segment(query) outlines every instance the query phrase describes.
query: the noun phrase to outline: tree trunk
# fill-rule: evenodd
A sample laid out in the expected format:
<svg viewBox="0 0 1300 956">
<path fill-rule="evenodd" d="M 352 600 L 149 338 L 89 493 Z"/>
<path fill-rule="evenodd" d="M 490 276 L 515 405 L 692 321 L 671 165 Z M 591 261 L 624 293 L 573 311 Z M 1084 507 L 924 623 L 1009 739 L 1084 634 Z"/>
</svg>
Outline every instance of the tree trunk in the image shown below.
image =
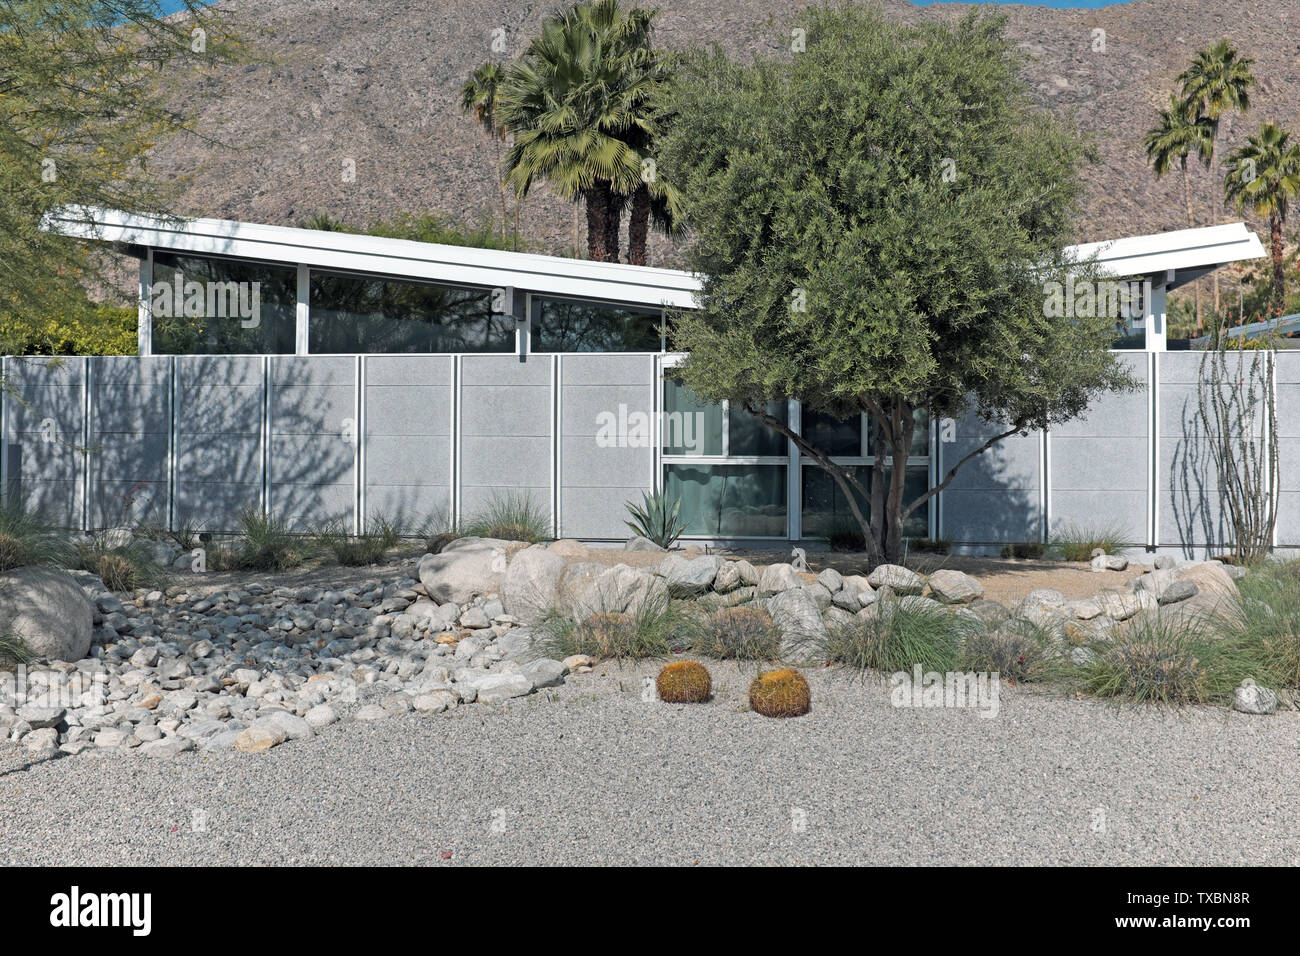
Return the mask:
<svg viewBox="0 0 1300 956">
<path fill-rule="evenodd" d="M 603 232 L 606 257 L 606 261 L 619 262 L 620 240 L 620 229 L 625 198 L 609 188 L 609 199 L 603 224 Z"/>
<path fill-rule="evenodd" d="M 1281 316 L 1285 307 L 1285 280 L 1283 227 L 1281 219 L 1276 213 L 1270 216 L 1270 231 L 1274 289 L 1273 295 L 1277 317 Z"/>
<path fill-rule="evenodd" d="M 588 258 L 594 261 L 615 261 L 617 253 L 611 258 L 607 240 L 607 222 L 611 200 L 610 185 L 608 181 L 598 180 L 594 184 L 582 191 L 586 205 Z"/>
<path fill-rule="evenodd" d="M 628 241 L 628 263 L 635 265 L 646 265 L 646 248 L 651 208 L 651 197 L 647 184 L 643 183 L 637 187 L 633 195 L 629 220 Z"/>
<path fill-rule="evenodd" d="M 1209 219 L 1206 226 L 1213 226 L 1218 224 L 1218 205 L 1219 181 L 1214 171 L 1214 158 L 1218 132 L 1216 127 L 1207 162 L 1210 182 Z M 1218 269 L 1212 271 L 1212 304 L 1216 325 L 1221 325 L 1219 281 Z"/>
<path fill-rule="evenodd" d="M 1187 160 L 1187 156 L 1182 156 L 1181 166 L 1189 228 L 1195 228 L 1195 223 L 1191 183 Z M 1197 336 L 1203 333 L 1203 324 L 1202 307 L 1200 293 L 1200 284 L 1198 280 L 1195 284 L 1195 319 Z"/>
<path fill-rule="evenodd" d="M 884 550 L 887 560 L 896 563 L 902 559 L 904 538 L 903 499 L 906 477 L 906 467 L 912 446 L 914 423 L 914 409 L 904 401 L 898 399 L 889 413 L 893 433 L 890 445 L 891 464 L 889 489 L 886 502 L 885 545 Z"/>
</svg>

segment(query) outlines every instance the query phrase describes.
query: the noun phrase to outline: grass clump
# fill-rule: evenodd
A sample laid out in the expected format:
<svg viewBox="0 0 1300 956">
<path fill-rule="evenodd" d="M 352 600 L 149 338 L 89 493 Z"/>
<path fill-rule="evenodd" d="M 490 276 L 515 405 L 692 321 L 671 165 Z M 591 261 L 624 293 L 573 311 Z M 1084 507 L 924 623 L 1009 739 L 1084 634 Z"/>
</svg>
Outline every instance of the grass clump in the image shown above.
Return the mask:
<svg viewBox="0 0 1300 956">
<path fill-rule="evenodd" d="M 602 659 L 640 659 L 664 657 L 690 646 L 693 623 L 688 615 L 668 600 L 646 600 L 630 612 L 603 612 L 581 615 L 551 614 L 540 623 L 541 643 L 549 656 L 558 659 L 580 654 Z"/>
<path fill-rule="evenodd" d="M 913 538 L 909 540 L 909 551 L 945 555 L 951 553 L 951 540 L 947 539 Z"/>
<path fill-rule="evenodd" d="M 781 633 L 766 610 L 758 607 L 738 606 L 717 611 L 702 620 L 692 641 L 692 649 L 697 653 L 718 659 L 757 660 L 777 660 L 780 654 Z"/>
<path fill-rule="evenodd" d="M 273 512 L 248 507 L 240 515 L 240 536 L 225 555 L 210 555 L 209 562 L 217 569 L 229 568 L 244 570 L 283 571 L 298 567 L 313 553 L 312 542 L 307 538 L 291 533 L 287 521 Z"/>
<path fill-rule="evenodd" d="M 802 674 L 791 668 L 783 668 L 762 673 L 750 684 L 749 699 L 751 709 L 764 716 L 781 718 L 800 716 L 809 712 L 811 700 L 810 688 Z"/>
<path fill-rule="evenodd" d="M 882 598 L 875 612 L 831 627 L 822 645 L 823 656 L 828 661 L 885 672 L 908 670 L 919 664 L 923 669 L 944 672 L 955 669 L 960 660 L 965 637 L 978 629 L 977 625 L 944 609 L 904 598 L 898 599 Z"/>
<path fill-rule="evenodd" d="M 16 667 L 29 663 L 34 656 L 20 637 L 9 634 L 0 634 L 0 670 L 11 670 Z"/>
<path fill-rule="evenodd" d="M 486 506 L 469 519 L 459 531 L 460 535 L 535 543 L 550 539 L 550 519 L 528 494 L 511 492 L 504 495 L 493 495 Z"/>
<path fill-rule="evenodd" d="M 133 539 L 125 543 L 112 544 L 104 534 L 95 534 L 87 541 L 77 546 L 77 561 L 78 567 L 98 576 L 110 591 L 119 592 L 131 591 L 140 587 L 164 585 L 167 577 L 166 571 L 152 559 L 144 545 Z"/>
<path fill-rule="evenodd" d="M 656 688 L 661 700 L 668 703 L 697 703 L 707 701 L 711 695 L 711 677 L 707 669 L 700 663 L 693 661 L 677 661 L 666 665 L 660 672 L 656 681 Z"/>
<path fill-rule="evenodd" d="M 1253 676 L 1257 683 L 1275 682 L 1272 686 L 1295 687 L 1300 685 L 1300 562 L 1271 562 L 1255 568 L 1237 582 L 1242 600 L 1239 608 L 1217 615 L 1213 623 L 1239 646 L 1253 649 L 1260 661 L 1261 675 Z"/>
<path fill-rule="evenodd" d="M 358 535 L 351 534 L 341 522 L 337 521 L 326 524 L 314 536 L 316 545 L 322 550 L 333 554 L 339 564 L 347 566 L 360 566 L 376 564 L 382 562 L 387 552 L 398 544 L 402 536 L 400 524 L 377 512 L 369 518 L 367 529 Z"/>
<path fill-rule="evenodd" d="M 1000 550 L 1001 558 L 1030 559 L 1038 559 L 1043 557 L 1047 551 L 1043 542 L 1017 542 L 1004 545 Z"/>
<path fill-rule="evenodd" d="M 1107 554 L 1116 554 L 1125 550 L 1130 544 L 1125 538 L 1124 530 L 1120 525 L 1084 526 L 1070 524 L 1064 527 L 1057 532 L 1052 541 L 1053 550 L 1059 553 L 1063 560 L 1073 562 L 1090 562 L 1094 550 L 1100 549 Z"/>
<path fill-rule="evenodd" d="M 967 636 L 962 657 L 962 668 L 967 671 L 998 673 L 1001 678 L 1018 683 L 1031 682 L 1053 676 L 1054 671 L 1050 638 L 1046 630 L 1028 621 L 1013 621 L 995 630 L 973 632 Z"/>
<path fill-rule="evenodd" d="M 74 553 L 66 536 L 53 526 L 47 523 L 37 514 L 27 511 L 21 504 L 10 502 L 0 505 L 0 573 L 22 566 L 60 566 L 66 564 Z"/>
</svg>

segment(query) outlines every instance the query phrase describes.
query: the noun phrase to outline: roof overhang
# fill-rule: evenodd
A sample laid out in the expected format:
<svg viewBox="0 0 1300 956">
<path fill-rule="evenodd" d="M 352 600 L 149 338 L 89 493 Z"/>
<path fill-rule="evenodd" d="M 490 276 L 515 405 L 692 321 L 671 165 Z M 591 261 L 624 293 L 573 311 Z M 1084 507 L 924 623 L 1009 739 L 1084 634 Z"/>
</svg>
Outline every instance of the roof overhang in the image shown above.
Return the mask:
<svg viewBox="0 0 1300 956">
<path fill-rule="evenodd" d="M 1065 251 L 1075 262 L 1094 258 L 1103 273 L 1116 278 L 1173 274 L 1168 284 L 1171 288 L 1191 282 L 1218 267 L 1240 261 L 1262 258 L 1266 253 L 1260 240 L 1242 221 L 1230 224 L 1173 231 L 1151 235 L 1138 236 L 1072 246 Z"/>
<path fill-rule="evenodd" d="M 642 305 L 693 308 L 700 283 L 693 274 L 683 271 L 433 243 L 206 218 L 186 219 L 95 209 L 81 209 L 53 212 L 44 222 L 47 229 L 69 236 L 177 252 L 306 265 L 317 268 L 493 288 L 510 287 L 541 293 Z"/>
</svg>

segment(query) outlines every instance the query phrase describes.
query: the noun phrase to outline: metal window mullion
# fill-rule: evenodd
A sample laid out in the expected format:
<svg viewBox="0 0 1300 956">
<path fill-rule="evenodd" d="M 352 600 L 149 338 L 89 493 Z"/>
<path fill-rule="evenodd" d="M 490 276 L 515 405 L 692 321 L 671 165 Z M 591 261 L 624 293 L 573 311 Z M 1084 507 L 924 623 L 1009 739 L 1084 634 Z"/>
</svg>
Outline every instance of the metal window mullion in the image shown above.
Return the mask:
<svg viewBox="0 0 1300 956">
<path fill-rule="evenodd" d="M 787 439 L 787 539 L 799 541 L 802 537 L 802 470 L 798 445 L 793 439 Z M 787 415 L 791 430 L 802 437 L 802 409 L 798 400 L 787 399 Z"/>
<path fill-rule="evenodd" d="M 300 356 L 309 354 L 310 283 L 310 270 L 306 264 L 299 263 L 297 267 L 296 284 L 295 319 L 295 354 Z"/>
<path fill-rule="evenodd" d="M 356 486 L 356 494 L 354 504 L 354 521 L 355 533 L 359 535 L 366 531 L 366 501 L 365 472 L 366 468 L 365 441 L 366 424 L 365 419 L 366 356 L 358 354 L 355 358 L 355 427 L 354 470 Z"/>
<path fill-rule="evenodd" d="M 551 361 L 551 387 L 552 397 L 551 432 L 552 444 L 551 467 L 551 486 L 553 535 L 557 538 L 561 538 L 562 516 L 562 437 L 561 433 L 562 411 L 562 357 L 554 354 Z"/>
<path fill-rule="evenodd" d="M 82 475 L 81 530 L 88 533 L 91 529 L 90 509 L 92 472 L 91 461 L 91 420 L 93 405 L 92 363 L 90 357 L 83 357 L 82 405 L 83 409 L 81 438 L 82 446 Z"/>
</svg>

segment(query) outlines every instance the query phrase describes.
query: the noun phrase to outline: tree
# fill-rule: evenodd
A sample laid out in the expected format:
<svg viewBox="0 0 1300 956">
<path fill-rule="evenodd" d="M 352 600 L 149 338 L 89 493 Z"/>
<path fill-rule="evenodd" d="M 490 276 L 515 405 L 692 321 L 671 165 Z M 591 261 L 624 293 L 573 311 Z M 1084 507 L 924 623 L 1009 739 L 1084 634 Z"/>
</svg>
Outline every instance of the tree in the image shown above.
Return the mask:
<svg viewBox="0 0 1300 956">
<path fill-rule="evenodd" d="M 1229 40 L 1224 39 L 1197 53 L 1188 67 L 1177 77 L 1181 87 L 1181 96 L 1185 109 L 1193 115 L 1204 115 L 1210 125 L 1210 148 L 1206 163 L 1210 171 L 1208 204 L 1210 213 L 1209 225 L 1213 225 L 1220 207 L 1218 182 L 1213 173 L 1215 156 L 1222 119 L 1231 112 L 1248 112 L 1250 105 L 1250 90 L 1258 83 L 1251 70 L 1254 60 L 1239 53 Z M 1213 274 L 1213 306 L 1217 317 L 1220 307 L 1218 271 Z"/>
<path fill-rule="evenodd" d="M 191 130 L 189 121 L 170 106 L 170 97 L 185 72 L 235 58 L 236 44 L 225 28 L 226 17 L 194 0 L 185 0 L 181 13 L 163 20 L 157 0 L 63 0 L 57 3 L 0 2 L 0 325 L 21 342 L 23 326 L 38 327 L 41 316 L 60 315 L 71 321 L 93 319 L 84 286 L 111 287 L 106 277 L 109 260 L 88 247 L 41 229 L 45 216 L 56 209 L 91 220 L 81 208 L 98 206 L 149 212 L 164 212 L 174 185 L 159 181 L 148 169 L 148 152 L 161 138 Z"/>
<path fill-rule="evenodd" d="M 1258 134 L 1248 138 L 1248 142 L 1229 155 L 1225 163 L 1229 168 L 1225 182 L 1226 197 L 1240 209 L 1248 204 L 1254 213 L 1268 219 L 1270 226 L 1270 247 L 1273 270 L 1273 301 L 1276 314 L 1281 316 L 1285 300 L 1285 282 L 1283 226 L 1286 222 L 1291 201 L 1300 196 L 1300 144 L 1292 143 L 1288 132 L 1275 123 L 1265 123 Z"/>
<path fill-rule="evenodd" d="M 661 183 L 647 182 L 643 174 L 645 153 L 657 132 L 648 103 L 663 78 L 658 55 L 649 48 L 649 33 L 653 12 L 639 9 L 623 12 L 615 0 L 578 4 L 543 22 L 541 34 L 531 41 L 520 60 L 510 67 L 498 95 L 500 118 L 515 138 L 505 159 L 508 180 L 522 198 L 536 179 L 545 179 L 561 199 L 586 202 L 589 257 L 599 261 L 618 261 L 622 210 L 643 185 L 652 197 L 665 194 Z M 632 253 L 644 258 L 644 244 Z"/>
<path fill-rule="evenodd" d="M 1167 109 L 1160 111 L 1158 122 L 1145 136 L 1143 143 L 1157 179 L 1164 178 L 1176 160 L 1181 171 L 1189 229 L 1196 226 L 1188 162 L 1189 156 L 1194 152 L 1202 162 L 1209 164 L 1213 148 L 1213 130 L 1209 118 L 1195 111 L 1188 102 L 1171 95 Z M 1203 327 L 1203 323 L 1198 283 L 1196 297 L 1196 326 L 1198 333 Z"/>
<path fill-rule="evenodd" d="M 504 78 L 504 70 L 497 64 L 488 61 L 481 64 L 461 87 L 461 111 L 472 114 L 494 145 L 495 157 L 494 173 L 501 217 L 501 237 L 505 239 L 507 218 L 505 195 L 505 184 L 501 174 L 501 141 L 506 137 L 508 130 L 498 121 L 500 89 Z"/>
<path fill-rule="evenodd" d="M 830 473 L 865 538 L 869 561 L 898 560 L 904 519 L 949 485 L 960 468 L 1011 435 L 1075 418 L 1098 393 L 1133 384 L 1107 348 L 1114 333 L 1113 316 L 1049 317 L 1047 282 L 1095 280 L 1095 264 L 1068 261 L 1063 253 L 1075 216 L 1084 148 L 1065 128 L 1032 107 L 1000 17 L 969 15 L 951 24 L 892 25 L 877 11 L 846 8 L 807 13 L 805 50 L 786 60 L 759 58 L 750 66 L 735 65 L 719 53 L 694 55 L 684 64 L 672 98 L 677 117 L 661 145 L 661 165 L 682 192 L 686 225 L 694 234 L 686 256 L 703 281 L 697 309 L 673 316 L 672 346 L 689 354 L 674 375 L 705 401 L 727 400 L 794 442 L 804 456 Z M 946 418 L 972 412 L 995 426 L 994 433 L 911 501 L 904 498 L 905 469 L 918 412 Z M 800 431 L 766 411 L 767 403 L 789 397 L 842 419 L 866 415 L 875 435 L 873 478 L 866 484 Z"/>
</svg>

